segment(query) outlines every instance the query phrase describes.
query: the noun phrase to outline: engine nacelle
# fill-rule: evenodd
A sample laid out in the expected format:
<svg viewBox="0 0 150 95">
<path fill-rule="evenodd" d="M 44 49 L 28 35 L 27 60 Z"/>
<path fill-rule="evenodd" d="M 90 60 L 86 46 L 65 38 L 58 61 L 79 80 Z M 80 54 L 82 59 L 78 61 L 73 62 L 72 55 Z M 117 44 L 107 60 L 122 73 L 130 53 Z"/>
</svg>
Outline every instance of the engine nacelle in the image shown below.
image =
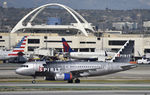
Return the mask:
<svg viewBox="0 0 150 95">
<path fill-rule="evenodd" d="M 71 80 L 72 78 L 72 74 L 70 73 L 66 73 L 62 74 L 58 73 L 55 75 L 55 80 Z"/>
</svg>

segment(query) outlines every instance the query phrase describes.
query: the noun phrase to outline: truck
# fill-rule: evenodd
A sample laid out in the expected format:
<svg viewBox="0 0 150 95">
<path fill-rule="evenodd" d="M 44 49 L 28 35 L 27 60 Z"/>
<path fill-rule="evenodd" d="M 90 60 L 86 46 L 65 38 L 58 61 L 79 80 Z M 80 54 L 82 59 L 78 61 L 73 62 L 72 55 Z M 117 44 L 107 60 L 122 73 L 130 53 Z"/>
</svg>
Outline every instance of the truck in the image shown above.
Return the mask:
<svg viewBox="0 0 150 95">
<path fill-rule="evenodd" d="M 139 64 L 150 64 L 150 59 L 148 58 L 141 58 L 143 59 L 138 59 L 137 62 Z"/>
</svg>

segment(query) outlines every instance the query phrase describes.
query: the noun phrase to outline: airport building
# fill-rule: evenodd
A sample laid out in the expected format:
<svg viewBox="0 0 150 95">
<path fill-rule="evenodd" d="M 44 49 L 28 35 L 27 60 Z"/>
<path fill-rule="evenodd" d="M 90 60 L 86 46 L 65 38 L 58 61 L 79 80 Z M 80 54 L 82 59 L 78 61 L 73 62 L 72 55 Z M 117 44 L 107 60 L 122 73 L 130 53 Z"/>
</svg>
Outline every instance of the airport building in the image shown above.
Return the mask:
<svg viewBox="0 0 150 95">
<path fill-rule="evenodd" d="M 27 52 L 33 52 L 35 48 L 53 48 L 60 52 L 63 51 L 63 47 L 61 39 L 64 38 L 68 41 L 69 45 L 76 51 L 81 52 L 96 52 L 101 49 L 110 51 L 116 51 L 120 49 L 124 43 L 128 40 L 134 40 L 134 45 L 135 43 L 134 50 L 134 56 L 136 57 L 140 57 L 140 56 L 145 54 L 146 53 L 150 53 L 150 35 L 132 34 L 124 34 L 118 33 L 120 34 L 114 33 L 103 32 L 95 31 L 95 30 L 91 23 L 89 23 L 78 13 L 72 9 L 64 5 L 59 4 L 55 3 L 50 3 L 52 4 L 47 4 L 39 7 L 35 9 L 29 13 L 18 22 L 16 26 L 12 29 L 11 33 L 0 33 L 0 47 L 10 49 L 18 43 L 23 36 L 28 36 L 27 44 L 25 50 Z M 78 23 L 70 23 L 70 25 L 61 25 L 61 20 L 58 18 L 53 18 L 53 17 L 48 19 L 49 22 L 46 24 L 37 25 L 33 25 L 32 22 L 36 17 L 43 9 L 47 7 L 48 6 L 58 6 L 63 8 L 69 12 L 73 17 L 76 21 Z M 32 14 L 33 15 L 29 21 L 25 24 L 24 25 L 24 21 Z"/>
<path fill-rule="evenodd" d="M 30 52 L 34 51 L 35 48 L 54 48 L 59 51 L 61 52 L 63 47 L 62 43 L 61 38 L 65 38 L 68 42 L 71 47 L 76 51 L 83 52 L 94 52 L 99 50 L 99 49 L 116 51 L 120 49 L 123 44 L 128 40 L 130 40 L 130 39 L 135 41 L 134 52 L 134 56 L 136 57 L 140 57 L 140 56 L 145 54 L 146 53 L 150 53 L 150 36 L 148 35 L 133 35 L 115 34 L 103 34 L 103 36 L 98 37 L 94 35 L 90 35 L 87 37 L 83 35 L 75 35 L 65 36 L 61 36 L 57 34 L 53 34 L 49 33 L 45 34 L 46 33 L 16 33 L 12 34 L 6 33 L 1 33 L 0 36 L 0 47 L 5 47 L 8 49 L 9 49 L 17 44 L 23 36 L 27 35 L 29 36 L 25 50 L 26 52 Z"/>
<path fill-rule="evenodd" d="M 143 27 L 147 30 L 149 30 L 150 28 L 150 21 L 144 21 L 143 23 Z"/>
<path fill-rule="evenodd" d="M 112 24 L 113 29 L 118 30 L 122 30 L 126 29 L 133 30 L 137 29 L 138 25 L 137 27 L 137 23 L 133 22 L 116 22 Z"/>
</svg>

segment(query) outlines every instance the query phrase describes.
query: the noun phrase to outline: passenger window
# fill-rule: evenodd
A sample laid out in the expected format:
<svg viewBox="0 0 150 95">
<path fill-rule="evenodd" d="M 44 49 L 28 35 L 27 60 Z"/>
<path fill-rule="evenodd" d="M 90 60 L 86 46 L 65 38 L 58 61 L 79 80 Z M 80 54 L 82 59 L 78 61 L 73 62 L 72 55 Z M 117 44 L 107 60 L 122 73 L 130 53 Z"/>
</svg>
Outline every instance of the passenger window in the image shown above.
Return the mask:
<svg viewBox="0 0 150 95">
<path fill-rule="evenodd" d="M 21 67 L 27 67 L 28 69 L 28 65 L 21 65 Z"/>
</svg>

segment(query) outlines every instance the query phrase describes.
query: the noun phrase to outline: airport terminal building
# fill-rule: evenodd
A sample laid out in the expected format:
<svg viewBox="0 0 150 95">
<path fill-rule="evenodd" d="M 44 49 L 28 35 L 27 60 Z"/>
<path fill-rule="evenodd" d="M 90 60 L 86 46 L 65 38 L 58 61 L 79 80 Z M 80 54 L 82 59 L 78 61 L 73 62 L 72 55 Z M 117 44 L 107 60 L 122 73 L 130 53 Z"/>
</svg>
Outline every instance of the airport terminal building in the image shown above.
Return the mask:
<svg viewBox="0 0 150 95">
<path fill-rule="evenodd" d="M 135 41 L 134 52 L 134 56 L 136 57 L 140 57 L 140 55 L 144 55 L 146 53 L 150 53 L 150 37 L 147 35 L 134 35 L 116 34 L 110 34 L 104 33 L 103 36 L 99 36 L 99 37 L 96 36 L 91 34 L 87 37 L 83 35 L 73 35 L 61 36 L 57 34 L 51 33 L 15 33 L 11 34 L 7 33 L 1 33 L 0 36 L 0 47 L 4 47 L 8 49 L 9 49 L 14 46 L 19 42 L 22 37 L 28 35 L 27 45 L 26 46 L 25 51 L 28 52 L 33 52 L 35 48 L 54 48 L 59 51 L 63 51 L 63 47 L 61 39 L 64 38 L 68 41 L 69 45 L 76 51 L 81 52 L 95 52 L 101 49 L 110 51 L 108 50 L 116 51 L 120 49 L 128 39 L 129 41 L 130 39 Z"/>
</svg>

